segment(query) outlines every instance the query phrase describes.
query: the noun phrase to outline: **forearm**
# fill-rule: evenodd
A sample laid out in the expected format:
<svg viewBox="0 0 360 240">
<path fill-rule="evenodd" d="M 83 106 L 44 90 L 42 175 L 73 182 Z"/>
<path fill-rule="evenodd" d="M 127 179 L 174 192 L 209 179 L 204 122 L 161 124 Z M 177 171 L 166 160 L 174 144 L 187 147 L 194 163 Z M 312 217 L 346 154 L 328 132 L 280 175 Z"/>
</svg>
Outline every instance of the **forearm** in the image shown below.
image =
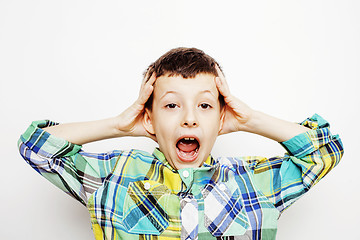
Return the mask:
<svg viewBox="0 0 360 240">
<path fill-rule="evenodd" d="M 283 142 L 288 140 L 294 137 L 299 134 L 309 131 L 309 128 L 303 126 L 295 123 L 279 119 L 258 111 L 253 111 L 250 120 L 246 124 L 246 128 L 243 130 L 245 131 L 257 134 L 274 140 L 278 142 Z"/>
<path fill-rule="evenodd" d="M 58 125 L 44 128 L 44 130 L 57 137 L 62 138 L 72 143 L 79 145 L 83 145 L 83 144 L 100 140 L 117 137 L 122 137 L 122 132 L 117 129 L 115 122 L 115 118 L 109 118 L 107 119 L 86 122 L 68 123 Z"/>
</svg>

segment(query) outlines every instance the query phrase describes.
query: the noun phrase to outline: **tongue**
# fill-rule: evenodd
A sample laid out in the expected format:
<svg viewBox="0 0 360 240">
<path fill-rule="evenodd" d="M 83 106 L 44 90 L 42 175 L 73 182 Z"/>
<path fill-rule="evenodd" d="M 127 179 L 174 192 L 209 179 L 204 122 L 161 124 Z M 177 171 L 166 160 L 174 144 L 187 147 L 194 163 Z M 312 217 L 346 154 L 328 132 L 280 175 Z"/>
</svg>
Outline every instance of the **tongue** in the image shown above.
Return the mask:
<svg viewBox="0 0 360 240">
<path fill-rule="evenodd" d="M 199 146 L 197 141 L 195 140 L 185 140 L 183 139 L 178 142 L 177 146 L 179 149 L 180 150 L 184 152 L 190 152 L 196 150 L 198 147 Z"/>
</svg>

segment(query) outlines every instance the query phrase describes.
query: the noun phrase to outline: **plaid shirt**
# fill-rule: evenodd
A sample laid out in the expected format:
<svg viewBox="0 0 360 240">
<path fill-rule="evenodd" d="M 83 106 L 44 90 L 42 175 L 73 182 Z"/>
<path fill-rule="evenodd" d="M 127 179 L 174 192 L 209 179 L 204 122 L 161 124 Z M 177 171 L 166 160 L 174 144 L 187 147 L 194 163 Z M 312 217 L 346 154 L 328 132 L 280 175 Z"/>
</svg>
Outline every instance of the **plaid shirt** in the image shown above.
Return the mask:
<svg viewBox="0 0 360 240">
<path fill-rule="evenodd" d="M 281 213 L 337 165 L 343 154 L 342 143 L 338 136 L 331 136 L 329 129 L 329 124 L 317 114 L 301 123 L 310 128 L 308 132 L 299 135 L 281 144 L 288 150 L 286 156 L 273 158 L 253 157 L 222 158 L 214 159 L 210 156 L 201 167 L 176 170 L 172 168 L 158 149 L 152 154 L 139 150 L 121 151 L 117 150 L 101 154 L 95 154 L 82 151 L 80 146 L 72 144 L 65 140 L 57 138 L 41 129 L 56 124 L 47 120 L 34 122 L 19 139 L 19 149 L 22 156 L 36 171 L 87 207 L 90 213 L 92 225 L 96 239 L 232 239 L 275 239 L 278 218 Z"/>
</svg>

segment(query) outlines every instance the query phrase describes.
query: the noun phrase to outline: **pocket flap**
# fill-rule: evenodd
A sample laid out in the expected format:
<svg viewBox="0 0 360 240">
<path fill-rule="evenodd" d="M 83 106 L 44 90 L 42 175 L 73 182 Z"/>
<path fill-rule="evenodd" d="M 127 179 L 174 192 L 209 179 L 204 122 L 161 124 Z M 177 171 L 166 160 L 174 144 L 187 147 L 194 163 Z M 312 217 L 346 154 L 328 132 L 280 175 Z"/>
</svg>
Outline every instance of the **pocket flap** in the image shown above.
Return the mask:
<svg viewBox="0 0 360 240">
<path fill-rule="evenodd" d="M 232 191 L 227 187 L 225 183 L 211 183 L 206 185 L 202 192 L 204 200 L 204 222 L 205 226 L 212 235 L 216 237 L 223 236 L 235 235 L 240 235 L 244 234 L 246 230 L 249 226 L 248 220 L 245 212 L 244 213 L 243 205 L 240 193 L 238 189 Z"/>
<path fill-rule="evenodd" d="M 167 207 L 167 199 L 171 196 L 171 192 L 165 185 L 149 180 L 139 181 L 130 183 L 127 192 L 124 202 L 124 213 L 123 224 L 129 233 L 160 235 L 169 225 L 169 218 L 165 210 Z"/>
</svg>

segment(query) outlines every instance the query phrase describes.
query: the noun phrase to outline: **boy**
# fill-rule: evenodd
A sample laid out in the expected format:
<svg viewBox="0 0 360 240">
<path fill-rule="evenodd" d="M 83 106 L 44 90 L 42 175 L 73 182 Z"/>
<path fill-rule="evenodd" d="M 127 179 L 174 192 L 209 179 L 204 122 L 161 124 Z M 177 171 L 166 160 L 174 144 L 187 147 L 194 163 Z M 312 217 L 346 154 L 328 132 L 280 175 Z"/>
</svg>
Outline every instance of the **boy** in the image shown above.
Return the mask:
<svg viewBox="0 0 360 240">
<path fill-rule="evenodd" d="M 275 239 L 278 217 L 282 212 L 330 171 L 341 159 L 343 152 L 341 140 L 329 133 L 329 124 L 317 114 L 306 120 L 301 125 L 281 120 L 253 110 L 232 95 L 217 62 L 200 50 L 192 48 L 179 48 L 169 51 L 148 67 L 139 95 L 135 103 L 117 117 L 91 122 L 63 124 L 59 125 L 46 120 L 34 122 L 21 137 L 19 144 L 20 153 L 29 164 L 42 175 L 86 206 L 90 212 L 92 225 L 96 239 Z M 280 142 L 288 152 L 284 157 L 267 158 L 251 157 L 213 159 L 210 154 L 217 136 L 235 131 L 245 131 L 261 135 Z M 160 145 L 152 154 L 138 150 L 122 151 L 115 150 L 109 153 L 99 154 L 88 153 L 81 150 L 82 144 L 103 139 L 124 136 L 148 136 Z"/>
</svg>

